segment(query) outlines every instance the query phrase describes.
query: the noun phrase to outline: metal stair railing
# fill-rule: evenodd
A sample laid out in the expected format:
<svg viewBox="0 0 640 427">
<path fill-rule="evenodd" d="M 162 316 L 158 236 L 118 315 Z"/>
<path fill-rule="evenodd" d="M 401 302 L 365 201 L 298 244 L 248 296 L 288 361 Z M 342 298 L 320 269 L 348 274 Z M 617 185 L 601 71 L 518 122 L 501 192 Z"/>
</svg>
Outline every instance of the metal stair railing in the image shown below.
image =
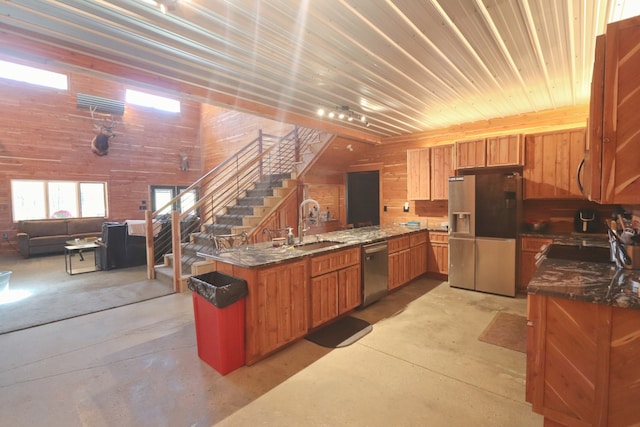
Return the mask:
<svg viewBox="0 0 640 427">
<path fill-rule="evenodd" d="M 296 127 L 283 137 L 264 134 L 260 131 L 259 136 L 223 162 L 208 172 L 171 200 L 154 212 L 147 211 L 145 216 L 148 237 L 153 235 L 153 224 L 162 212 L 176 205 L 179 200 L 194 190 L 200 190 L 199 200 L 183 212 L 172 211 L 170 223 L 171 235 L 167 238 L 168 228 L 165 222 L 165 235 L 161 247 L 154 245 L 152 239 L 148 239 L 147 248 L 147 270 L 149 278 L 154 278 L 156 261 L 162 258 L 156 255 L 173 254 L 173 264 L 174 287 L 178 292 L 182 275 L 182 263 L 189 264 L 197 259 L 194 252 L 193 259 L 183 259 L 182 246 L 193 242 L 190 234 L 208 224 L 216 224 L 217 216 L 224 213 L 227 207 L 234 204 L 237 199 L 265 177 L 290 173 L 304 164 L 304 152 L 313 152 L 313 146 L 323 142 L 321 131 Z"/>
</svg>

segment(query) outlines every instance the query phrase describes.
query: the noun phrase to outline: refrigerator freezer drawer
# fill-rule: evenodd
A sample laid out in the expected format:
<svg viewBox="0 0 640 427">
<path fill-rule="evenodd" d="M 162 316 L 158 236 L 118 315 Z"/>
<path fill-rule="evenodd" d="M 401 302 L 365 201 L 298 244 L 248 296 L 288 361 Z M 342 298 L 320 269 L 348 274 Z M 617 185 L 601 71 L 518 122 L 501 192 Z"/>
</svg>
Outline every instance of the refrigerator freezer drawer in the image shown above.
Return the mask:
<svg viewBox="0 0 640 427">
<path fill-rule="evenodd" d="M 475 274 L 475 251 L 476 247 L 474 238 L 463 238 L 449 237 L 449 264 L 448 279 L 450 286 L 474 290 Z"/>
<path fill-rule="evenodd" d="M 516 239 L 486 238 L 476 238 L 476 290 L 491 293 L 508 296 L 515 297 L 516 283 Z"/>
</svg>

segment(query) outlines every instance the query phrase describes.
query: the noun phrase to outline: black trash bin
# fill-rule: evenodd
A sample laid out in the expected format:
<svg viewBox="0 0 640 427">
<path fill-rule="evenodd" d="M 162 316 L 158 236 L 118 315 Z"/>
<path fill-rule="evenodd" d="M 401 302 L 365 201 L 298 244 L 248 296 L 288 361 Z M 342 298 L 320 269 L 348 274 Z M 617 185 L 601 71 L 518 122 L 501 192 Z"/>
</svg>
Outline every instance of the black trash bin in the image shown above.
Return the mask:
<svg viewBox="0 0 640 427">
<path fill-rule="evenodd" d="M 247 281 L 218 272 L 211 272 L 205 274 L 189 277 L 187 284 L 189 289 L 193 291 L 193 300 L 198 356 L 205 362 L 224 375 L 244 365 L 245 359 L 244 339 L 245 335 L 245 298 L 248 293 Z"/>
</svg>

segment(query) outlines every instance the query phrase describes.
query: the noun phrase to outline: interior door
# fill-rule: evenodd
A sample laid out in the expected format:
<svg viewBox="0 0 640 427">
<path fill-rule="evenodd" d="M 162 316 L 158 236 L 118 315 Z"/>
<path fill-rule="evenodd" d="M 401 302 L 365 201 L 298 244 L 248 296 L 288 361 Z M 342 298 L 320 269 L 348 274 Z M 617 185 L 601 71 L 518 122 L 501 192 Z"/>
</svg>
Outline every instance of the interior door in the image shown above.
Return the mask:
<svg viewBox="0 0 640 427">
<path fill-rule="evenodd" d="M 347 187 L 346 191 L 347 205 L 347 222 L 356 225 L 361 224 L 380 225 L 380 216 L 379 171 L 354 172 L 347 173 Z"/>
</svg>

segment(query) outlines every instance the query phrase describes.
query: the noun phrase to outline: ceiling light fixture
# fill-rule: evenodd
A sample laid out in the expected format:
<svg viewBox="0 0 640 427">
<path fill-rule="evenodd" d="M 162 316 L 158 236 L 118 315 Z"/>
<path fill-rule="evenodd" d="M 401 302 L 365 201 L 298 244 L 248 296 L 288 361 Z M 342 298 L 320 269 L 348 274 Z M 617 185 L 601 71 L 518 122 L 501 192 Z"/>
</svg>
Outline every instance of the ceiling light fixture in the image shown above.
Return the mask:
<svg viewBox="0 0 640 427">
<path fill-rule="evenodd" d="M 324 108 L 319 108 L 317 111 L 318 116 L 322 117 L 326 116 L 331 119 L 336 118 L 336 117 L 341 120 L 346 120 L 349 122 L 353 122 L 355 118 L 367 127 L 371 126 L 368 121 L 364 115 L 356 112 L 352 110 L 347 106 L 342 106 L 337 106 L 327 112 Z"/>
</svg>

